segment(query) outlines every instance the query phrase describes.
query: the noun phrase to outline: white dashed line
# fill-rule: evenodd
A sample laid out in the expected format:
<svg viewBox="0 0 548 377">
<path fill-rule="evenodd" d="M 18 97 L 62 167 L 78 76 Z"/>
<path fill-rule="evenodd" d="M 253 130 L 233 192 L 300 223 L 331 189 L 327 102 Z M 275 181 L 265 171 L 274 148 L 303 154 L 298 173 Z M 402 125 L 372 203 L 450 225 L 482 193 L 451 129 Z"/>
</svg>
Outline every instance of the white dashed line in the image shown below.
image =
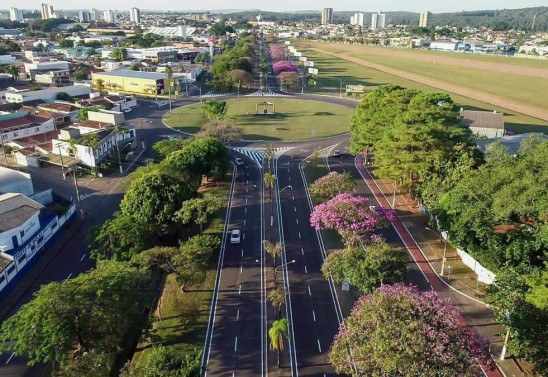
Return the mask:
<svg viewBox="0 0 548 377">
<path fill-rule="evenodd" d="M 248 181 L 247 179 L 246 184 L 249 184 L 249 180 Z"/>
<path fill-rule="evenodd" d="M 15 353 L 14 351 L 6 362 L 5 364 L 7 365 L 11 360 L 11 359 L 14 357 Z"/>
<path fill-rule="evenodd" d="M 301 248 L 301 254 L 304 255 L 304 250 L 305 249 Z"/>
<path fill-rule="evenodd" d="M 309 285 L 308 287 L 308 293 L 310 297 L 311 295 L 311 290 Z"/>
<path fill-rule="evenodd" d="M 319 352 L 321 353 L 322 351 L 319 339 L 317 339 L 317 343 Z"/>
<path fill-rule="evenodd" d="M 243 268 L 242 264 L 240 267 L 240 274 L 242 274 Z"/>
<path fill-rule="evenodd" d="M 236 335 L 234 345 L 234 350 L 236 353 L 237 349 L 238 342 L 238 338 Z M 321 348 L 320 351 L 321 353 Z"/>
<path fill-rule="evenodd" d="M 297 218 L 296 220 L 296 224 L 299 224 L 299 220 Z"/>
<path fill-rule="evenodd" d="M 316 320 L 315 311 L 313 310 L 312 309 L 313 321 L 316 322 Z"/>
<path fill-rule="evenodd" d="M 66 281 L 67 281 L 71 278 L 72 274 L 71 272 L 65 280 Z"/>
<path fill-rule="evenodd" d="M 246 196 L 245 202 L 247 203 L 248 202 L 248 198 Z"/>
<path fill-rule="evenodd" d="M 297 212 L 297 210 L 295 206 L 294 207 L 294 212 Z"/>
<path fill-rule="evenodd" d="M 246 221 L 245 219 L 243 223 L 243 224 L 245 228 L 246 222 Z"/>
<path fill-rule="evenodd" d="M 295 197 L 293 195 L 292 198 L 293 202 L 295 199 Z"/>
<path fill-rule="evenodd" d="M 242 239 L 245 240 L 245 232 L 242 236 Z"/>
<path fill-rule="evenodd" d="M 247 213 L 247 208 L 245 208 L 244 211 L 244 213 Z"/>
<path fill-rule="evenodd" d="M 83 254 L 80 260 L 81 261 L 83 261 L 84 257 L 85 258 L 87 254 Z"/>
<path fill-rule="evenodd" d="M 236 320 L 239 321 L 240 310 L 238 308 L 237 313 Z"/>
<path fill-rule="evenodd" d="M 304 268 L 306 275 L 308 272 L 307 271 L 307 267 L 305 264 Z"/>
<path fill-rule="evenodd" d="M 239 286 L 238 293 L 241 294 L 241 283 Z"/>
<path fill-rule="evenodd" d="M 301 235 L 299 231 L 298 234 L 299 239 L 301 239 Z"/>
<path fill-rule="evenodd" d="M 244 255 L 244 251 L 242 248 L 241 252 L 241 256 L 243 259 Z"/>
</svg>

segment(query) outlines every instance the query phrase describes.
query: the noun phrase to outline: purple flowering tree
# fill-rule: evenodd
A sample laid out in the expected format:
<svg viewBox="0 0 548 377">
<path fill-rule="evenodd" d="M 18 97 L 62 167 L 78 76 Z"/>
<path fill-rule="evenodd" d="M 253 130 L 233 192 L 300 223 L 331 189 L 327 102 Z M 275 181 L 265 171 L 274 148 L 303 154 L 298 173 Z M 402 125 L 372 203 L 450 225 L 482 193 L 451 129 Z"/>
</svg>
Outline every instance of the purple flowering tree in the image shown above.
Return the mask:
<svg viewBox="0 0 548 377">
<path fill-rule="evenodd" d="M 276 75 L 278 75 L 283 72 L 298 72 L 298 67 L 290 61 L 284 61 L 279 61 L 273 64 L 273 70 Z"/>
<path fill-rule="evenodd" d="M 359 242 L 377 238 L 373 231 L 387 225 L 386 219 L 392 218 L 392 212 L 384 207 L 370 207 L 367 198 L 349 193 L 341 193 L 324 203 L 315 206 L 310 218 L 310 222 L 313 227 L 318 230 L 333 229 L 339 233 L 348 247 L 357 246 Z"/>
<path fill-rule="evenodd" d="M 271 45 L 270 50 L 271 56 L 273 60 L 278 61 L 284 60 L 286 55 L 284 46 L 280 44 L 275 44 Z"/>
<path fill-rule="evenodd" d="M 433 291 L 421 292 L 415 287 L 398 284 L 382 286 L 372 293 L 361 297 L 356 303 L 345 324 L 341 326 L 333 342 L 328 359 L 338 373 L 357 376 L 479 376 L 479 364 L 493 365 L 488 353 L 489 342 L 466 324 L 460 313 L 450 300 L 437 297 Z"/>
</svg>

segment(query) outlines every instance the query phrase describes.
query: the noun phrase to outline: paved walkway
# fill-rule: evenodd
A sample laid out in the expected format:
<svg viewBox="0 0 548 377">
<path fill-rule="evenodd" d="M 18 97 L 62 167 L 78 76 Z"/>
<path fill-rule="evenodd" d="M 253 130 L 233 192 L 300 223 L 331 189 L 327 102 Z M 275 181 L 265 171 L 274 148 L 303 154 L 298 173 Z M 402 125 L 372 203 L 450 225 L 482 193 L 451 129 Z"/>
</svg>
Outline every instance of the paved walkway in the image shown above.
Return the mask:
<svg viewBox="0 0 548 377">
<path fill-rule="evenodd" d="M 419 210 L 410 205 L 401 194 L 396 196 L 395 209 L 397 216 L 391 223 L 412 257 L 419 267 L 422 273 L 434 291 L 442 297 L 450 297 L 455 303 L 459 303 L 463 316 L 462 320 L 477 327 L 479 331 L 488 336 L 492 342 L 491 351 L 500 369 L 491 370 L 487 365 L 482 365 L 485 375 L 489 377 L 502 376 L 512 377 L 517 376 L 522 376 L 523 374 L 511 358 L 500 362 L 496 356 L 500 355 L 500 350 L 502 346 L 501 340 L 498 334 L 502 328 L 497 331 L 492 331 L 501 326 L 494 322 L 490 311 L 477 296 L 475 290 L 465 285 L 457 279 L 447 279 L 440 276 L 437 272 L 441 266 L 440 257 L 432 250 L 425 252 L 424 243 L 414 237 L 418 234 L 412 229 L 423 228 L 420 224 L 426 224 L 426 216 L 421 214 Z M 364 165 L 364 157 L 360 154 L 356 159 L 356 166 L 365 182 L 379 203 L 388 208 L 392 208 L 392 204 L 387 198 L 386 193 L 381 190 L 379 180 L 374 179 L 372 175 Z M 479 315 L 483 323 L 478 325 L 478 318 L 470 318 Z M 413 222 L 408 226 L 409 221 L 403 220 L 412 218 Z"/>
</svg>

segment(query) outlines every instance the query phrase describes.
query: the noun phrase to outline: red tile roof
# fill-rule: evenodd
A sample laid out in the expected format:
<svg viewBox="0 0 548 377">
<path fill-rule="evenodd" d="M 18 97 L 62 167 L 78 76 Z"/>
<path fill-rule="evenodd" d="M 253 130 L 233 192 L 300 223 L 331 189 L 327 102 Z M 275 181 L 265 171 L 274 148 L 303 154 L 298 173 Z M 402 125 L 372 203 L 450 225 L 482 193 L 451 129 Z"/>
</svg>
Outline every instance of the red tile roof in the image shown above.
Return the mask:
<svg viewBox="0 0 548 377">
<path fill-rule="evenodd" d="M 47 122 L 50 118 L 43 117 L 30 114 L 19 118 L 3 120 L 0 121 L 0 129 L 8 129 L 14 127 L 28 125 L 35 123 L 41 124 Z"/>
</svg>

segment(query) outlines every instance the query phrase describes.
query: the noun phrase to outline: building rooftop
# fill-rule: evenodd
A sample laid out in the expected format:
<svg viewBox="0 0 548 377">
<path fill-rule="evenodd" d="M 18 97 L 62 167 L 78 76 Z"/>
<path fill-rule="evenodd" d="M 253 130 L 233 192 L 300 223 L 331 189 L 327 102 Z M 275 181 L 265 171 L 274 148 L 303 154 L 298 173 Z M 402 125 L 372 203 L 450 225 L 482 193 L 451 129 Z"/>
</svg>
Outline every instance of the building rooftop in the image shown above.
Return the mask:
<svg viewBox="0 0 548 377">
<path fill-rule="evenodd" d="M 38 211 L 45 207 L 20 193 L 8 193 L 6 194 L 0 195 L 0 232 L 4 232 L 8 230 L 12 229 L 21 225 L 31 217 Z"/>
<path fill-rule="evenodd" d="M 26 182 L 31 180 L 30 175 L 19 171 L 3 167 L 0 166 L 0 188 L 2 186 L 19 182 Z"/>
<path fill-rule="evenodd" d="M 37 107 L 42 110 L 49 111 L 54 110 L 52 111 L 70 112 L 76 110 L 78 110 L 78 107 L 72 104 L 68 103 L 54 102 L 56 103 L 44 104 Z"/>
<path fill-rule="evenodd" d="M 152 72 L 133 71 L 129 70 L 116 70 L 116 71 L 97 73 L 97 75 L 105 76 L 120 77 L 132 78 L 143 79 L 155 80 L 164 79 L 165 75 L 160 73 Z"/>
<path fill-rule="evenodd" d="M 30 125 L 35 124 L 42 124 L 51 118 L 42 117 L 31 114 L 27 112 L 15 112 L 17 113 L 4 114 L 0 115 L 0 129 L 9 129 L 14 127 Z"/>
<path fill-rule="evenodd" d="M 463 118 L 460 123 L 469 127 L 483 128 L 496 129 L 504 129 L 504 117 L 503 113 L 496 112 L 468 110 L 461 110 L 460 114 Z"/>
<path fill-rule="evenodd" d="M 542 133 L 525 133 L 523 134 L 513 135 L 490 139 L 484 140 L 479 140 L 475 142 L 477 146 L 484 154 L 488 154 L 491 144 L 498 142 L 506 147 L 510 155 L 518 155 L 520 147 L 522 141 L 527 138 L 533 136 L 538 137 L 548 142 L 548 136 Z"/>
</svg>

